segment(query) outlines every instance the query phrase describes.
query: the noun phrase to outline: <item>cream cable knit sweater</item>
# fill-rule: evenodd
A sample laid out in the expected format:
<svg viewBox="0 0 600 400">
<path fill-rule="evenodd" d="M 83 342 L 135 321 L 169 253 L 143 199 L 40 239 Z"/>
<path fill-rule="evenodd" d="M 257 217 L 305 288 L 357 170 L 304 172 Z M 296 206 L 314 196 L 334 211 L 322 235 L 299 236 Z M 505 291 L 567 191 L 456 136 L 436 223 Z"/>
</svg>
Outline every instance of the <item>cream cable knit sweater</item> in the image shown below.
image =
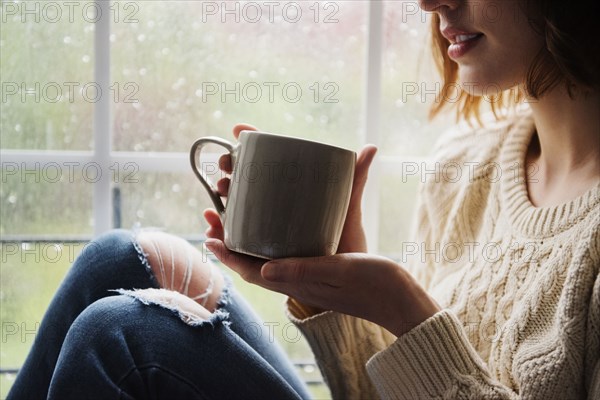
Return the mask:
<svg viewBox="0 0 600 400">
<path fill-rule="evenodd" d="M 438 176 L 429 175 L 421 190 L 416 229 L 416 242 L 406 247 L 413 256 L 404 263 L 445 309 L 399 338 L 370 322 L 338 313 L 328 312 L 301 320 L 288 313 L 307 338 L 334 398 L 347 399 L 395 398 L 402 399 L 600 399 L 600 184 L 575 200 L 556 207 L 536 208 L 528 200 L 523 171 L 524 155 L 534 130 L 532 117 L 527 113 L 489 128 L 451 133 L 440 142 L 436 158 L 440 172 Z"/>
</svg>

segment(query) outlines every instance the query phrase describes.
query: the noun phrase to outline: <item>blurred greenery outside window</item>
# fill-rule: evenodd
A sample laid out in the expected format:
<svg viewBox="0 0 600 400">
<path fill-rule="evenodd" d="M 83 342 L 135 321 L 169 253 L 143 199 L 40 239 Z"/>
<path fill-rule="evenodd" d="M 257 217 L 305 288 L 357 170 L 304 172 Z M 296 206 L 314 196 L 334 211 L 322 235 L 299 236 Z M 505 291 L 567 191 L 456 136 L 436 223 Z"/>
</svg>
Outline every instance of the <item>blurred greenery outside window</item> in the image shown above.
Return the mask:
<svg viewBox="0 0 600 400">
<path fill-rule="evenodd" d="M 157 227 L 200 243 L 206 226 L 201 212 L 212 204 L 188 166 L 187 151 L 196 137 L 213 135 L 232 140 L 231 126 L 244 121 L 265 130 L 327 142 L 357 151 L 367 142 L 378 144 L 379 151 L 365 198 L 365 225 L 372 251 L 398 259 L 402 242 L 408 239 L 419 178 L 407 173 L 430 153 L 432 145 L 449 120 L 427 121 L 427 114 L 438 80 L 429 61 L 428 34 L 429 16 L 419 11 L 417 2 L 322 1 L 242 2 L 176 1 L 60 2 L 2 0 L 0 42 L 2 179 L 0 191 L 1 279 L 0 293 L 2 330 L 0 366 L 3 370 L 19 369 L 30 347 L 41 317 L 71 262 L 88 240 L 107 228 Z M 283 296 L 252 287 L 236 278 L 236 284 L 267 323 L 276 323 L 274 333 L 308 381 L 321 381 L 307 345 L 288 324 L 283 312 Z M 0 397 L 4 399 L 15 375 L 8 373 L 0 375 Z M 313 384 L 314 397 L 323 398 L 330 396 L 323 384 Z M 221 150 L 215 146 L 208 160 L 214 164 Z M 376 104 L 368 94 L 377 94 Z"/>
</svg>

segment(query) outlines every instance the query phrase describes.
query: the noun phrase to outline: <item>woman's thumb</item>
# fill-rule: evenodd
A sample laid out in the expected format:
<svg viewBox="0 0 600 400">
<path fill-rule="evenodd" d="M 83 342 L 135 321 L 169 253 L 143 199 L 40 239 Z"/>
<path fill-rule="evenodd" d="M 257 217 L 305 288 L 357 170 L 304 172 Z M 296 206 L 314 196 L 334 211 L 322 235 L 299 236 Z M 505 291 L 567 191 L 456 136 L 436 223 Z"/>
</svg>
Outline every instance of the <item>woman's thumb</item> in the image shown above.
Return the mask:
<svg viewBox="0 0 600 400">
<path fill-rule="evenodd" d="M 353 197 L 356 197 L 358 195 L 359 200 L 362 196 L 362 192 L 364 189 L 368 176 L 368 172 L 374 158 L 378 150 L 376 146 L 371 144 L 368 144 L 361 150 L 357 158 L 357 160 L 353 184 Z"/>
</svg>

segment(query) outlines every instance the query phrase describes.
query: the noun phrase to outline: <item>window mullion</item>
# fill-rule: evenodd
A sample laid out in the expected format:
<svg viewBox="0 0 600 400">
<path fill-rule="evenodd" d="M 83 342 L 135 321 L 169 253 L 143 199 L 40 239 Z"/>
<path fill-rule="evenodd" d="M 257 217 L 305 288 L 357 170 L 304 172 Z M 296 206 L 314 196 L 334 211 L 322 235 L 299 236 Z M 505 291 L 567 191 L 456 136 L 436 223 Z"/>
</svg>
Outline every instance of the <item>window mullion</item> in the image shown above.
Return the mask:
<svg viewBox="0 0 600 400">
<path fill-rule="evenodd" d="M 94 105 L 94 122 L 93 126 L 94 148 L 94 160 L 101 166 L 102 176 L 99 181 L 94 184 L 93 202 L 94 232 L 96 236 L 112 228 L 112 207 L 110 166 L 111 136 L 110 100 L 110 1 L 104 0 L 95 0 L 97 9 L 101 10 L 102 17 L 95 22 L 94 41 L 94 79 L 101 91 L 100 99 Z"/>
<path fill-rule="evenodd" d="M 364 138 L 366 142 L 378 145 L 380 140 L 379 132 L 380 128 L 381 79 L 382 55 L 383 1 L 371 1 L 369 5 L 368 33 L 366 59 L 366 87 L 363 107 L 365 119 L 364 124 Z M 369 251 L 378 252 L 380 187 L 380 175 L 381 165 L 376 158 L 370 170 L 369 179 L 363 197 L 363 222 L 369 245 Z"/>
</svg>

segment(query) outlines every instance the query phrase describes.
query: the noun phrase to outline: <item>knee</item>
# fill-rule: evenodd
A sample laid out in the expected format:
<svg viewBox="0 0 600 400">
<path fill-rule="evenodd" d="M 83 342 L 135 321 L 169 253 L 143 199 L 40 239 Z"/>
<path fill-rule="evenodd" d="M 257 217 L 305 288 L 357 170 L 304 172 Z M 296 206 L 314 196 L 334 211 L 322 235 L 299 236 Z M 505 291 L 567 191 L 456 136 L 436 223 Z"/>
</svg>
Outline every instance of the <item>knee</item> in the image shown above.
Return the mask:
<svg viewBox="0 0 600 400">
<path fill-rule="evenodd" d="M 198 250 L 185 240 L 166 233 L 155 231 L 142 231 L 136 239 L 144 253 L 155 277 L 162 288 L 178 292 L 197 302 L 211 312 L 217 308 L 218 302 L 224 286 L 224 281 L 222 275 L 215 265 L 211 262 Z"/>
<path fill-rule="evenodd" d="M 157 306 L 144 304 L 132 296 L 118 295 L 101 298 L 87 306 L 71 324 L 63 342 L 56 368 L 55 375 L 73 377 L 78 374 L 82 374 L 81 370 L 96 373 L 95 368 L 102 366 L 119 369 L 123 367 L 129 368 L 135 361 L 151 356 L 154 351 L 148 345 L 148 341 L 154 339 L 161 341 L 170 336 L 165 331 L 173 329 L 181 329 L 181 325 L 172 323 L 173 313 Z"/>
<path fill-rule="evenodd" d="M 130 231 L 119 229 L 112 230 L 101 235 L 86 244 L 80 254 L 80 258 L 84 258 L 90 261 L 94 259 L 119 259 L 135 255 L 135 250 L 133 246 L 133 235 Z"/>
<path fill-rule="evenodd" d="M 145 320 L 142 311 L 143 305 L 128 296 L 119 295 L 105 297 L 97 300 L 85 308 L 72 323 L 64 340 L 65 346 L 68 345 L 68 351 L 76 353 L 82 352 L 92 354 L 110 350 L 105 347 L 106 342 L 122 336 L 128 330 L 136 331 L 129 328 L 138 325 Z"/>
<path fill-rule="evenodd" d="M 138 269 L 140 264 L 140 257 L 134 246 L 133 235 L 130 231 L 118 229 L 110 231 L 99 236 L 85 245 L 75 261 L 73 267 L 74 272 L 93 275 L 100 274 L 104 276 L 113 272 L 106 270 L 112 268 L 119 268 L 120 271 L 113 271 L 117 273 L 121 272 L 125 265 L 131 265 Z"/>
<path fill-rule="evenodd" d="M 159 331 L 159 327 L 169 330 L 178 330 L 182 325 L 172 323 L 174 318 L 178 319 L 191 326 L 197 326 L 207 323 L 213 324 L 218 321 L 224 321 L 227 317 L 227 312 L 210 313 L 203 307 L 182 294 L 176 292 L 153 288 L 132 291 L 128 290 L 122 290 L 120 295 L 105 297 L 97 300 L 80 313 L 71 326 L 65 340 L 75 347 L 79 346 L 78 342 L 82 340 L 81 346 L 101 347 L 108 341 L 120 338 L 136 339 L 141 334 L 140 341 L 147 340 L 146 333 Z"/>
<path fill-rule="evenodd" d="M 134 296 L 121 295 L 104 298 L 96 301 L 87 307 L 72 324 L 63 343 L 53 374 L 48 398 L 83 398 L 92 395 L 96 398 L 118 397 L 119 392 L 127 398 L 148 398 L 148 388 L 160 389 L 167 393 L 174 386 L 176 398 L 201 398 L 199 391 L 190 395 L 189 391 L 182 395 L 181 388 L 187 388 L 191 380 L 179 378 L 184 375 L 189 376 L 189 366 L 202 361 L 203 352 L 198 350 L 214 336 L 214 331 L 186 325 L 177 321 L 177 316 L 170 310 L 154 305 L 145 304 Z M 95 393 L 90 393 L 90 387 L 95 387 Z M 206 347 L 215 348 L 209 342 Z"/>
<path fill-rule="evenodd" d="M 108 247 L 117 246 L 121 246 L 125 244 L 131 244 L 133 235 L 131 231 L 123 229 L 114 229 L 103 233 L 93 240 L 99 246 L 110 246 Z"/>
<path fill-rule="evenodd" d="M 72 324 L 71 329 L 80 333 L 86 333 L 90 335 L 76 335 L 82 337 L 94 337 L 98 334 L 111 332 L 111 328 L 123 327 L 137 319 L 141 319 L 140 313 L 143 309 L 141 305 L 129 296 L 121 295 L 115 295 L 102 298 L 97 300 L 82 311 Z"/>
</svg>

